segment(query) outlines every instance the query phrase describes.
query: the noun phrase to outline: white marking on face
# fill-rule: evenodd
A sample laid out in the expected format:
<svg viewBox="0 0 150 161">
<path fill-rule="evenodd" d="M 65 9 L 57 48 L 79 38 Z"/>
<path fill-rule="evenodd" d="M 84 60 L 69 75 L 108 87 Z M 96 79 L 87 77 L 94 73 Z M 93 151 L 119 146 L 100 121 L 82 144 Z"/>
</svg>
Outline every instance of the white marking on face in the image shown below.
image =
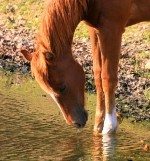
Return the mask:
<svg viewBox="0 0 150 161">
<path fill-rule="evenodd" d="M 54 94 L 50 93 L 50 95 L 56 103 L 58 106 L 60 110 L 63 115 L 63 116 L 66 121 L 67 122 L 68 122 L 65 115 L 64 114 L 61 107 L 60 106 L 55 97 Z"/>
<path fill-rule="evenodd" d="M 106 113 L 105 116 L 104 124 L 102 132 L 102 134 L 110 134 L 115 132 L 117 128 L 117 124 L 118 126 L 117 122 L 116 109 L 115 107 L 110 115 L 110 113 Z"/>
</svg>

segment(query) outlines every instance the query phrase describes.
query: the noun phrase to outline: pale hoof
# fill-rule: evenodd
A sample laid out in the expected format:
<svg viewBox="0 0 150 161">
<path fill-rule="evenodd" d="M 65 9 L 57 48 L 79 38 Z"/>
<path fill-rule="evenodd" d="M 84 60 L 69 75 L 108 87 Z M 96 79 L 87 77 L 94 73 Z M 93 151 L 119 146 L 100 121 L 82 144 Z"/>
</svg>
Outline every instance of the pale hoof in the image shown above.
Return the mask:
<svg viewBox="0 0 150 161">
<path fill-rule="evenodd" d="M 116 133 L 118 125 L 117 127 L 117 125 L 113 125 L 109 124 L 109 125 L 106 126 L 108 127 L 105 126 L 102 131 L 102 134 L 112 134 Z"/>
<path fill-rule="evenodd" d="M 105 116 L 104 124 L 102 132 L 102 134 L 111 134 L 116 133 L 116 132 L 118 125 L 117 120 L 116 111 L 114 108 L 114 112 L 113 110 L 112 114 L 106 113 Z"/>
</svg>

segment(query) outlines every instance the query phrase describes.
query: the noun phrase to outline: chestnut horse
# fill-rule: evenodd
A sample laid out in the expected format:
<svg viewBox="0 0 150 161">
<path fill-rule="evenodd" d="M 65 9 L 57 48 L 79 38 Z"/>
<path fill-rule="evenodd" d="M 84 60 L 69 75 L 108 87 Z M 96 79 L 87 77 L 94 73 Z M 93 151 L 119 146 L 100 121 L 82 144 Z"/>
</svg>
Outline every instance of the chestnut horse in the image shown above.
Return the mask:
<svg viewBox="0 0 150 161">
<path fill-rule="evenodd" d="M 31 62 L 31 69 L 35 78 L 40 85 L 47 93 L 51 95 L 60 108 L 67 123 L 72 124 L 79 128 L 85 126 L 87 119 L 87 113 L 84 107 L 84 90 L 85 76 L 82 67 L 74 60 L 71 49 L 74 31 L 81 20 L 85 21 L 88 26 L 91 40 L 93 59 L 93 68 L 97 94 L 97 105 L 96 110 L 94 130 L 103 134 L 110 134 L 115 132 L 117 128 L 117 122 L 115 102 L 115 89 L 117 84 L 118 66 L 122 35 L 125 30 L 125 27 L 143 21 L 150 21 L 150 0 L 108 0 L 110 1 L 102 0 L 48 0 L 46 4 L 42 19 L 41 27 L 37 36 L 37 46 L 35 51 L 31 54 L 26 50 L 22 49 L 22 52 L 26 59 Z"/>
</svg>

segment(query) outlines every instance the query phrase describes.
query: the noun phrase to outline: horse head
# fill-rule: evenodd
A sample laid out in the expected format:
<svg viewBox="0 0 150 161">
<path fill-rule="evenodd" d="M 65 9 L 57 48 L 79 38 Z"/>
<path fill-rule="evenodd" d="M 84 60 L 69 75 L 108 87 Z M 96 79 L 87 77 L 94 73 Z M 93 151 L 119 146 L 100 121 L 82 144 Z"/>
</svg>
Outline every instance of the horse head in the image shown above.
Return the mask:
<svg viewBox="0 0 150 161">
<path fill-rule="evenodd" d="M 25 58 L 29 61 L 30 61 L 32 73 L 36 80 L 44 91 L 48 93 L 58 105 L 67 123 L 76 126 L 77 128 L 84 127 L 86 123 L 87 119 L 87 113 L 85 109 L 84 108 L 84 90 L 85 78 L 84 73 L 82 68 L 74 59 L 71 54 L 68 54 L 56 55 L 53 53 L 46 51 L 41 53 L 38 49 L 36 52 L 30 53 L 26 50 L 22 49 L 21 51 Z"/>
</svg>

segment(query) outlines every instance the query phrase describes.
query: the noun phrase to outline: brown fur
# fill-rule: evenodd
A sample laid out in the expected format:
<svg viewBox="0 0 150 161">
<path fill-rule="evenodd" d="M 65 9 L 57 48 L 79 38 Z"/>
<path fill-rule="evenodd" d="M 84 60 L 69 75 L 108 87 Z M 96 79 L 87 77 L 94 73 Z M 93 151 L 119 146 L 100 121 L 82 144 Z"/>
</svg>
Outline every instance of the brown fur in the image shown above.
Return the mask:
<svg viewBox="0 0 150 161">
<path fill-rule="evenodd" d="M 63 54 L 64 48 L 68 46 L 65 45 L 71 44 L 70 40 L 73 36 L 74 30 L 76 26 L 86 12 L 87 10 L 87 5 L 86 0 L 49 0 L 45 5 L 45 9 L 42 18 L 42 22 L 39 34 L 37 38 L 38 46 L 39 44 L 43 51 L 49 51 L 56 54 Z M 64 31 L 64 27 L 66 28 Z"/>
</svg>

